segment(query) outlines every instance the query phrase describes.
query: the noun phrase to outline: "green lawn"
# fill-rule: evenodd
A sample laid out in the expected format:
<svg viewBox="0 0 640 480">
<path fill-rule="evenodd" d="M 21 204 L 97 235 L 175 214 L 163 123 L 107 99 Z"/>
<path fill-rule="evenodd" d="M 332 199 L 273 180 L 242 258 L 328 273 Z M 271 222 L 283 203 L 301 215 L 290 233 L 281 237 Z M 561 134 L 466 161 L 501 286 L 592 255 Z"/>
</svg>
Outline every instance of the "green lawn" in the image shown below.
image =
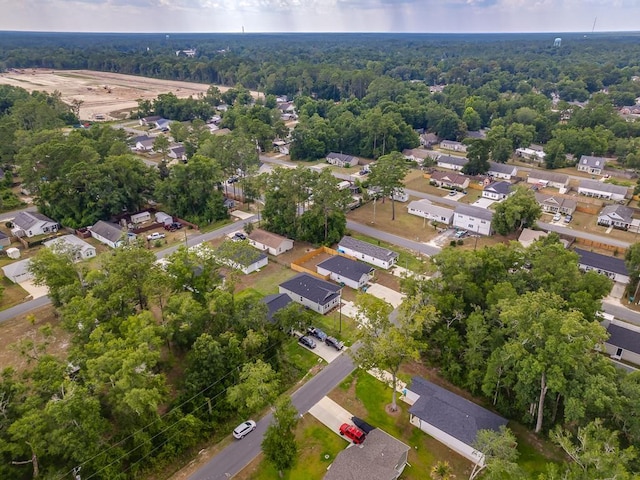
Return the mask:
<svg viewBox="0 0 640 480">
<path fill-rule="evenodd" d="M 270 263 L 262 272 L 251 274 L 247 280 L 250 284 L 250 288 L 258 292 L 264 296 L 275 293 L 278 293 L 278 285 L 292 277 L 298 273 L 285 266 L 278 264 Z"/>
<path fill-rule="evenodd" d="M 418 257 L 414 254 L 396 246 L 359 233 L 350 232 L 350 235 L 360 240 L 389 249 L 398 253 L 399 255 L 397 265 L 408 269 L 417 273 L 430 273 L 425 270 L 429 270 L 430 264 L 426 258 Z"/>
<path fill-rule="evenodd" d="M 324 332 L 345 342 L 346 345 L 350 345 L 355 341 L 357 330 L 357 322 L 343 314 L 341 316 L 339 310 L 335 310 L 326 315 L 317 314 L 315 319 L 313 325 L 321 328 Z"/>
</svg>

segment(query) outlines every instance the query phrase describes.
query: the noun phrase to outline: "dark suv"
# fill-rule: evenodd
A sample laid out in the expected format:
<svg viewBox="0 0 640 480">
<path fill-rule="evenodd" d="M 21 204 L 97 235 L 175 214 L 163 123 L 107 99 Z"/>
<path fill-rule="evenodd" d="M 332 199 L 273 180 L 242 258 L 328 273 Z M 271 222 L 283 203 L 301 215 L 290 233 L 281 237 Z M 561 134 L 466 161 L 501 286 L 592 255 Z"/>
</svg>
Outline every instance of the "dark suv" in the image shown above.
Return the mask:
<svg viewBox="0 0 640 480">
<path fill-rule="evenodd" d="M 344 347 L 344 343 L 335 338 L 336 337 L 327 336 L 325 340 L 325 344 L 338 350 L 338 351 L 343 349 Z"/>
<path fill-rule="evenodd" d="M 320 329 L 318 328 L 313 327 L 309 327 L 308 329 L 308 333 L 322 342 L 326 341 L 327 337 L 327 334 Z"/>
</svg>

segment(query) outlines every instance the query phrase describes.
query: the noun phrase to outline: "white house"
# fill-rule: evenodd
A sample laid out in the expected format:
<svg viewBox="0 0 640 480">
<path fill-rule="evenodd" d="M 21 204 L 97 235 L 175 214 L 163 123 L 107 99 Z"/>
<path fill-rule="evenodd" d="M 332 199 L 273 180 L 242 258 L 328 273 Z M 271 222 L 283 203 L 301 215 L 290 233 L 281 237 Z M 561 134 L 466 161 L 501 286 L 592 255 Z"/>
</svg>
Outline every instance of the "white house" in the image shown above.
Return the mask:
<svg viewBox="0 0 640 480">
<path fill-rule="evenodd" d="M 438 186 L 462 190 L 462 189 L 466 189 L 469 185 L 469 177 L 461 174 L 450 172 L 433 171 L 430 175 L 430 182 Z"/>
<path fill-rule="evenodd" d="M 540 163 L 544 162 L 546 155 L 542 148 L 537 149 L 529 147 L 521 148 L 517 148 L 515 152 L 516 156 L 535 162 Z"/>
<path fill-rule="evenodd" d="M 517 175 L 517 171 L 518 171 L 516 166 L 491 161 L 489 164 L 490 166 L 488 171 L 488 175 L 497 178 L 506 180 L 510 180 Z"/>
<path fill-rule="evenodd" d="M 135 150 L 145 152 L 149 152 L 153 151 L 153 147 L 155 142 L 155 138 L 151 137 L 144 135 L 146 136 L 140 136 L 135 139 Z"/>
<path fill-rule="evenodd" d="M 330 152 L 326 157 L 326 161 L 331 164 L 341 167 L 352 167 L 358 164 L 359 160 L 358 157 L 350 155 L 340 153 Z"/>
<path fill-rule="evenodd" d="M 598 219 L 597 221 L 598 225 L 609 226 L 614 226 L 614 227 L 626 230 L 632 225 L 634 209 L 621 205 L 609 205 L 604 207 L 602 211 L 598 215 Z"/>
<path fill-rule="evenodd" d="M 578 193 L 590 197 L 606 199 L 617 201 L 624 200 L 628 192 L 628 188 L 626 187 L 616 185 L 592 180 L 581 180 L 579 184 Z"/>
<path fill-rule="evenodd" d="M 135 238 L 134 234 L 129 233 L 122 229 L 119 225 L 100 220 L 94 225 L 89 228 L 92 236 L 102 243 L 106 244 L 112 248 L 116 248 L 122 245 L 133 237 Z"/>
<path fill-rule="evenodd" d="M 460 171 L 468 162 L 468 158 L 446 155 L 441 155 L 437 157 L 437 165 L 439 168 L 443 168 L 451 170 Z"/>
<path fill-rule="evenodd" d="M 388 269 L 392 267 L 396 264 L 399 254 L 388 249 L 362 241 L 350 236 L 344 236 L 340 241 L 337 248 L 339 252 L 344 253 L 351 256 L 384 269 Z"/>
<path fill-rule="evenodd" d="M 453 221 L 453 226 L 462 229 L 475 233 L 488 236 L 492 234 L 491 224 L 493 216 L 493 211 L 478 207 L 459 204 L 455 209 Z"/>
<path fill-rule="evenodd" d="M 485 186 L 482 193 L 482 197 L 498 201 L 502 200 L 508 197 L 512 192 L 512 184 L 508 182 L 502 181 L 497 181 Z"/>
<path fill-rule="evenodd" d="M 580 171 L 595 175 L 601 175 L 603 170 L 606 165 L 607 160 L 605 158 L 592 156 L 582 155 L 577 165 L 578 172 Z"/>
<path fill-rule="evenodd" d="M 405 394 L 407 402 L 411 404 L 409 411 L 410 415 L 410 423 L 419 428 L 460 455 L 475 463 L 484 465 L 484 454 L 473 447 L 479 430 L 492 430 L 497 431 L 502 427 L 507 425 L 507 420 L 464 398 L 418 376 L 414 376 Z"/>
<path fill-rule="evenodd" d="M 603 325 L 607 330 L 609 337 L 604 344 L 607 353 L 615 360 L 622 360 L 640 366 L 640 327 L 613 319 L 604 321 Z"/>
<path fill-rule="evenodd" d="M 175 145 L 169 148 L 168 156 L 173 159 L 182 161 L 186 161 L 187 160 L 186 151 L 184 145 Z"/>
<path fill-rule="evenodd" d="M 63 253 L 71 253 L 75 262 L 95 257 L 96 255 L 96 248 L 87 242 L 73 235 L 64 235 L 45 242 L 44 245 L 56 252 Z"/>
<path fill-rule="evenodd" d="M 20 237 L 33 237 L 38 235 L 49 234 L 57 232 L 59 227 L 59 224 L 41 213 L 35 212 L 22 211 L 16 215 L 12 222 L 11 232 L 13 236 Z"/>
<path fill-rule="evenodd" d="M 569 175 L 540 170 L 530 170 L 527 180 L 527 183 L 540 186 L 561 189 L 567 188 L 569 183 Z"/>
<path fill-rule="evenodd" d="M 279 285 L 279 292 L 288 294 L 293 301 L 309 308 L 321 314 L 327 313 L 340 305 L 342 287 L 309 274 L 305 273 L 301 273 Z"/>
<path fill-rule="evenodd" d="M 215 254 L 216 258 L 222 263 L 230 267 L 241 271 L 246 275 L 255 272 L 268 265 L 268 258 L 265 253 L 256 251 L 247 244 L 242 244 L 231 241 L 226 241 L 217 250 Z"/>
<path fill-rule="evenodd" d="M 432 150 L 420 149 L 406 149 L 401 152 L 406 160 L 414 161 L 421 165 L 426 159 L 430 159 L 435 160 L 439 155 L 438 153 Z"/>
<path fill-rule="evenodd" d="M 317 273 L 324 276 L 329 276 L 330 279 L 337 283 L 343 284 L 352 288 L 358 290 L 365 286 L 373 278 L 374 270 L 370 265 L 339 255 L 335 255 L 316 265 Z"/>
<path fill-rule="evenodd" d="M 572 215 L 577 207 L 577 202 L 571 198 L 541 194 L 536 192 L 535 197 L 542 210 L 547 213 L 559 213 L 567 215 Z"/>
<path fill-rule="evenodd" d="M 430 201 L 426 199 L 409 202 L 408 209 L 408 213 L 416 216 L 448 225 L 451 223 L 454 214 L 454 210 L 436 205 L 435 205 Z"/>
<path fill-rule="evenodd" d="M 440 148 L 450 150 L 462 152 L 466 152 L 468 147 L 464 144 L 460 142 L 448 140 L 442 140 L 440 143 Z"/>
<path fill-rule="evenodd" d="M 290 250 L 293 249 L 294 244 L 293 240 L 287 238 L 261 229 L 254 229 L 248 236 L 249 243 L 254 247 L 262 251 L 266 251 L 273 256 L 277 256 Z"/>
<path fill-rule="evenodd" d="M 29 281 L 34 278 L 29 269 L 31 259 L 28 258 L 26 259 L 11 263 L 2 267 L 3 272 L 6 278 L 13 282 L 18 284 L 20 283 Z"/>
<path fill-rule="evenodd" d="M 608 277 L 618 283 L 625 284 L 629 284 L 629 274 L 626 267 L 624 259 L 605 255 L 576 248 L 574 250 L 579 256 L 579 268 L 584 271 L 595 271 Z"/>
</svg>

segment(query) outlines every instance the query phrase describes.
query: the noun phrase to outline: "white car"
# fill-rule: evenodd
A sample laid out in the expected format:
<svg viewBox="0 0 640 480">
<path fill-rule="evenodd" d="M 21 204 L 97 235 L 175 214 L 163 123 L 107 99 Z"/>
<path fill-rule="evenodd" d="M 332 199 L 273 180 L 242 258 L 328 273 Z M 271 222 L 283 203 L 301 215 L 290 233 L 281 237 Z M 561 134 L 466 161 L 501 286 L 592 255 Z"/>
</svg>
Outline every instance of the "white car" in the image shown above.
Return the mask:
<svg viewBox="0 0 640 480">
<path fill-rule="evenodd" d="M 556 213 L 553 218 L 553 221 L 557 221 L 556 222 L 561 220 L 561 218 L 562 218 L 560 213 Z"/>
<path fill-rule="evenodd" d="M 248 420 L 237 426 L 233 431 L 233 436 L 237 439 L 241 439 L 245 437 L 249 433 L 256 429 L 256 423 L 252 420 Z"/>
<path fill-rule="evenodd" d="M 147 236 L 147 240 L 151 240 L 150 241 L 154 240 L 158 240 L 164 238 L 165 238 L 165 234 L 160 232 L 155 232 Z"/>
</svg>

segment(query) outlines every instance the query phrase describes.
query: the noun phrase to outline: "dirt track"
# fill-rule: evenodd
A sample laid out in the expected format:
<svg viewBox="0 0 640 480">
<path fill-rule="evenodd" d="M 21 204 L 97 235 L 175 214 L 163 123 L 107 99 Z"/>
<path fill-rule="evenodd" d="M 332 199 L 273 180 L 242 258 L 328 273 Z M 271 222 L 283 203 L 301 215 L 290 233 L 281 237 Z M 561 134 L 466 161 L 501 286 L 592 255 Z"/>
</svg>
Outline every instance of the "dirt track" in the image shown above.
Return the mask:
<svg viewBox="0 0 640 480">
<path fill-rule="evenodd" d="M 84 120 L 104 120 L 121 119 L 138 106 L 138 99 L 154 100 L 159 94 L 172 92 L 181 98 L 205 93 L 210 85 L 205 84 L 157 79 L 112 73 L 82 70 L 18 69 L 0 75 L 0 83 L 20 87 L 30 91 L 60 92 L 64 101 L 68 103 L 75 99 L 82 102 L 80 109 L 80 118 Z M 223 92 L 230 88 L 217 86 Z M 258 92 L 251 92 L 257 98 Z"/>
</svg>

